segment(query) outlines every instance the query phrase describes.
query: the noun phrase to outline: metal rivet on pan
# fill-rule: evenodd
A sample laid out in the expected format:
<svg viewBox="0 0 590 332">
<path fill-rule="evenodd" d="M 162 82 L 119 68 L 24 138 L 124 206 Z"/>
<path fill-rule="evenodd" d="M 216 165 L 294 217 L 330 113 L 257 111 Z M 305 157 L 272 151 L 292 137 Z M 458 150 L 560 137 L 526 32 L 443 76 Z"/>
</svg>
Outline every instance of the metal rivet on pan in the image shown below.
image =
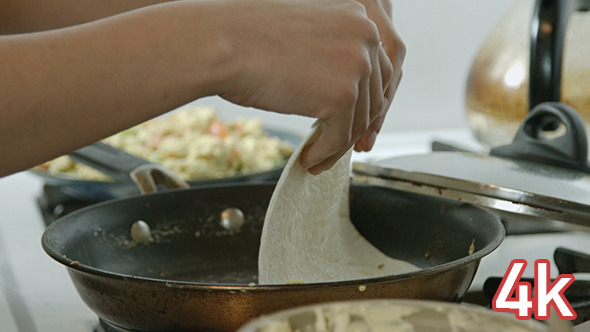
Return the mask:
<svg viewBox="0 0 590 332">
<path fill-rule="evenodd" d="M 236 208 L 225 208 L 221 213 L 221 220 L 220 222 L 221 226 L 228 230 L 232 231 L 239 230 L 243 226 L 245 218 L 243 213 L 240 209 Z"/>
<path fill-rule="evenodd" d="M 145 244 L 151 241 L 151 231 L 149 226 L 146 222 L 142 220 L 138 220 L 133 223 L 130 229 L 130 235 L 134 244 Z"/>
</svg>

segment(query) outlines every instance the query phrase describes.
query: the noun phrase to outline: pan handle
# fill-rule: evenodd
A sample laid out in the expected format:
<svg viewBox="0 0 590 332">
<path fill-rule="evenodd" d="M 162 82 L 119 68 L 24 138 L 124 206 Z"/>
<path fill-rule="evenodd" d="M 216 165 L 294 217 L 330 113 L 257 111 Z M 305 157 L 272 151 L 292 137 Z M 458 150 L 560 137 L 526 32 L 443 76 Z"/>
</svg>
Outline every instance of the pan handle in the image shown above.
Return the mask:
<svg viewBox="0 0 590 332">
<path fill-rule="evenodd" d="M 137 185 L 142 194 L 157 191 L 158 185 L 168 189 L 179 188 L 189 188 L 188 183 L 181 179 L 172 172 L 160 165 L 154 164 L 148 161 L 101 142 L 97 142 L 93 144 L 77 150 L 69 154 L 72 159 L 96 169 L 110 176 L 114 179 L 119 182 Z"/>
<path fill-rule="evenodd" d="M 555 102 L 546 102 L 536 106 L 527 117 L 519 129 L 512 144 L 497 147 L 490 150 L 490 155 L 515 159 L 523 159 L 585 172 L 590 172 L 587 160 L 588 154 L 588 144 L 584 124 L 578 113 L 568 105 Z M 563 128 L 565 132 L 561 132 Z"/>
</svg>

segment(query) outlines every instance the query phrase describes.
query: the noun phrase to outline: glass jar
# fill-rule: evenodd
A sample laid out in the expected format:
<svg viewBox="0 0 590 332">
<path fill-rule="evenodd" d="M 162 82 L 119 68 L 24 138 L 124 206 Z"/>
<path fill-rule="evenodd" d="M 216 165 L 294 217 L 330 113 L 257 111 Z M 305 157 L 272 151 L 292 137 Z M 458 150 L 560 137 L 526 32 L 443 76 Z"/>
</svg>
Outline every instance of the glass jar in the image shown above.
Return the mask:
<svg viewBox="0 0 590 332">
<path fill-rule="evenodd" d="M 478 141 L 488 147 L 494 147 L 512 142 L 514 135 L 532 107 L 529 103 L 529 93 L 533 93 L 529 85 L 531 50 L 531 36 L 533 15 L 537 15 L 535 4 L 564 1 L 569 6 L 574 6 L 574 0 L 518 0 L 507 14 L 486 38 L 471 66 L 467 81 L 465 95 L 465 109 L 467 123 Z M 590 128 L 590 33 L 590 12 L 570 9 L 561 19 L 566 21 L 561 44 L 563 55 L 558 74 L 557 97 L 546 96 L 545 101 L 560 101 L 573 107 L 581 116 L 588 132 Z M 543 21 L 539 29 L 549 31 L 556 27 Z"/>
</svg>

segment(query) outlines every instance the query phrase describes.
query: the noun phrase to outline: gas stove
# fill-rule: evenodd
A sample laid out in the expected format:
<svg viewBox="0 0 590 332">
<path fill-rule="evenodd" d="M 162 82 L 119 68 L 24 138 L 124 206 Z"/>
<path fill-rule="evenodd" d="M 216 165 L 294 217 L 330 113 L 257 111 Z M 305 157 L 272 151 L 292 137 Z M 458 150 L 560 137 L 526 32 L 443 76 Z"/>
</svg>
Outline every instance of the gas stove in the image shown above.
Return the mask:
<svg viewBox="0 0 590 332">
<path fill-rule="evenodd" d="M 44 185 L 42 180 L 28 171 L 0 179 L 0 212 L 2 216 L 0 223 L 0 330 L 6 332 L 17 332 L 91 331 L 96 332 L 123 331 L 100 320 L 80 299 L 64 268 L 46 255 L 41 247 L 40 238 L 47 224 L 60 216 L 90 204 L 67 196 L 57 188 Z M 590 267 L 590 263 L 579 258 L 577 253 L 590 253 L 590 233 L 569 230 L 551 231 L 539 229 L 535 230 L 515 228 L 496 251 L 483 259 L 465 301 L 485 306 L 489 305 L 489 293 L 493 290 L 495 278 L 502 277 L 512 259 L 521 258 L 531 262 L 540 258 L 548 258 L 552 263 L 550 276 L 554 277 L 561 273 L 569 273 L 558 269 L 553 258 L 556 249 L 562 247 L 576 252 L 565 251 L 577 257 L 578 266 Z M 381 134 L 373 151 L 366 154 L 354 154 L 353 161 L 368 161 L 400 155 L 431 152 L 433 141 L 458 142 L 467 149 L 482 150 L 466 128 Z M 580 308 L 588 306 L 587 298 L 589 288 L 584 280 L 584 274 L 576 273 L 579 293 L 571 295 Z M 590 323 L 581 323 L 574 328 L 576 332 L 590 332 Z M 523 277 L 532 277 L 532 267 L 528 267 Z M 583 316 L 585 312 L 580 311 L 578 315 Z M 590 271 L 582 268 L 577 271 Z"/>
</svg>

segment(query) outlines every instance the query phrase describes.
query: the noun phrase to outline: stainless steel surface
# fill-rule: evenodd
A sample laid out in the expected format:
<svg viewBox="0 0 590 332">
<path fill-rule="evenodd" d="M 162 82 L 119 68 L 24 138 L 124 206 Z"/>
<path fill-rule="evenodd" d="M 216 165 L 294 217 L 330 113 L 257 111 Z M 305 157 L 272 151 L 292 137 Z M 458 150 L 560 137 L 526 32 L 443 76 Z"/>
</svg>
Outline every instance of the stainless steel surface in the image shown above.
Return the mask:
<svg viewBox="0 0 590 332">
<path fill-rule="evenodd" d="M 367 176 L 359 176 L 355 181 L 363 183 L 400 189 L 472 203 L 495 209 L 536 217 L 573 223 L 590 227 L 590 174 L 558 167 L 521 160 L 507 159 L 466 152 L 433 152 L 428 154 L 411 155 L 391 158 L 371 163 L 354 163 L 354 171 Z"/>
<path fill-rule="evenodd" d="M 64 268 L 45 254 L 41 248 L 40 239 L 45 226 L 35 200 L 41 192 L 42 179 L 29 173 L 25 172 L 0 179 L 0 331 L 5 332 L 18 332 L 92 331 L 98 324 L 98 319 L 82 302 L 75 290 Z M 522 258 L 532 262 L 536 259 L 546 258 L 553 262 L 553 250 L 559 245 L 590 253 L 590 234 L 583 232 L 565 232 L 567 233 L 508 236 L 498 250 L 483 259 L 471 288 L 479 288 L 488 276 L 503 274 L 513 258 Z M 473 143 L 468 128 L 454 130 L 416 131 L 380 135 L 374 150 L 367 154 L 356 154 L 353 158 L 357 161 L 378 160 L 386 157 L 429 152 L 431 141 L 437 139 L 469 145 Z M 574 328 L 575 332 L 590 332 L 590 323 L 585 323 Z M 532 276 L 532 268 L 530 263 L 524 276 Z M 552 264 L 552 277 L 556 276 L 557 271 Z"/>
</svg>

